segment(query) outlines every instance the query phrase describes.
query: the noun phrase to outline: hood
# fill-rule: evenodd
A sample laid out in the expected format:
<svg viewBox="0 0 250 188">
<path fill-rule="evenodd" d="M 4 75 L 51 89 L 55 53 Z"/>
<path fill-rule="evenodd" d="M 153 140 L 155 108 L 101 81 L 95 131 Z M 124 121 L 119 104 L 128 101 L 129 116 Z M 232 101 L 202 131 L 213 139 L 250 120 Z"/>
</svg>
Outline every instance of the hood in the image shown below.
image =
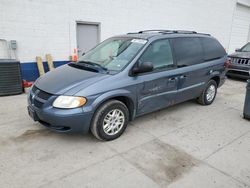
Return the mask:
<svg viewBox="0 0 250 188">
<path fill-rule="evenodd" d="M 53 94 L 59 94 L 59 95 L 67 93 L 68 95 L 72 95 L 74 94 L 82 88 L 85 88 L 92 84 L 104 79 L 105 77 L 109 77 L 111 75 L 97 73 L 95 72 L 88 71 L 69 66 L 70 65 L 64 65 L 49 72 L 44 75 L 38 79 L 35 83 L 36 87 L 46 92 Z"/>
<path fill-rule="evenodd" d="M 249 58 L 250 60 L 250 52 L 236 52 L 234 53 L 229 55 L 229 57 L 236 58 Z"/>
</svg>

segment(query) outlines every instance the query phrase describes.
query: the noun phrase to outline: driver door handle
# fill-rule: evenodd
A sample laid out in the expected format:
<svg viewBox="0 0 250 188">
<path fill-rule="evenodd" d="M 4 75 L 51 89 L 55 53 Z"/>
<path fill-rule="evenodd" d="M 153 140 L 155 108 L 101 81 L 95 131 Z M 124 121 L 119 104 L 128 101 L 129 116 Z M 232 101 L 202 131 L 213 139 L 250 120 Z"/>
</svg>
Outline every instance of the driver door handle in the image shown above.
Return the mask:
<svg viewBox="0 0 250 188">
<path fill-rule="evenodd" d="M 175 81 L 176 79 L 176 77 L 172 77 L 167 80 L 171 81 Z"/>
</svg>

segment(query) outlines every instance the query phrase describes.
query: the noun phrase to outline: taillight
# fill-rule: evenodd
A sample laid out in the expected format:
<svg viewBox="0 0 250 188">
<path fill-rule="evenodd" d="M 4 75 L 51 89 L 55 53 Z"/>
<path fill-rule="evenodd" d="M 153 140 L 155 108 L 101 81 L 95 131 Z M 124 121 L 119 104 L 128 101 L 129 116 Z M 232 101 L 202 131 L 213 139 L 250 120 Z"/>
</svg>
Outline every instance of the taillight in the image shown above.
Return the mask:
<svg viewBox="0 0 250 188">
<path fill-rule="evenodd" d="M 227 69 L 231 63 L 231 59 L 229 58 L 225 61 L 224 66 L 224 68 Z"/>
</svg>

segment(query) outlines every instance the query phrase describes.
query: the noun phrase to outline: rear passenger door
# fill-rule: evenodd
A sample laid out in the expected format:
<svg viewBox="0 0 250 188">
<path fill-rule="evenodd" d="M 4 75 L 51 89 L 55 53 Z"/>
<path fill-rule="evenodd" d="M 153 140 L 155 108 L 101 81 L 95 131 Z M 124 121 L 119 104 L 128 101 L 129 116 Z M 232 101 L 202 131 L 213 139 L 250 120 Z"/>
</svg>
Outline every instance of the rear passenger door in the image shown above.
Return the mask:
<svg viewBox="0 0 250 188">
<path fill-rule="evenodd" d="M 181 102 L 195 98 L 199 96 L 208 78 L 207 69 L 204 65 L 203 51 L 201 43 L 199 37 L 184 37 L 182 38 L 174 38 L 172 39 L 175 57 L 176 59 L 179 76 L 178 81 L 176 101 Z"/>
</svg>

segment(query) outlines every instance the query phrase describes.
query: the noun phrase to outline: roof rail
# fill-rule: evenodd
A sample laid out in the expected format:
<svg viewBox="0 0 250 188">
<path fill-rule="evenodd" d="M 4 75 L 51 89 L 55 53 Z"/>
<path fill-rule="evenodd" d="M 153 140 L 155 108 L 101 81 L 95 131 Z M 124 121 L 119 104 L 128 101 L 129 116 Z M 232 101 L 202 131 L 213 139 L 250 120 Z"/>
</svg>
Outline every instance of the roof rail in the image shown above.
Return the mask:
<svg viewBox="0 0 250 188">
<path fill-rule="evenodd" d="M 137 34 L 150 33 L 156 33 L 167 32 L 170 30 L 141 30 L 143 31 L 135 32 L 130 32 L 126 34 Z"/>
<path fill-rule="evenodd" d="M 188 34 L 197 34 L 197 32 L 195 31 L 181 30 L 171 30 L 171 32 L 175 33 Z"/>
<path fill-rule="evenodd" d="M 175 33 L 182 34 L 199 34 L 206 35 L 210 36 L 210 34 L 200 33 L 195 32 L 197 31 L 180 30 L 163 30 L 159 29 L 161 30 L 143 30 L 138 32 L 130 33 L 127 34 L 137 34 L 150 33 L 154 33 L 169 34 L 177 34 Z"/>
<path fill-rule="evenodd" d="M 164 32 L 168 32 L 171 30 L 163 30 L 159 29 L 161 30 L 144 30 L 137 32 L 140 33 L 144 33 L 157 32 L 159 33 Z"/>
</svg>

